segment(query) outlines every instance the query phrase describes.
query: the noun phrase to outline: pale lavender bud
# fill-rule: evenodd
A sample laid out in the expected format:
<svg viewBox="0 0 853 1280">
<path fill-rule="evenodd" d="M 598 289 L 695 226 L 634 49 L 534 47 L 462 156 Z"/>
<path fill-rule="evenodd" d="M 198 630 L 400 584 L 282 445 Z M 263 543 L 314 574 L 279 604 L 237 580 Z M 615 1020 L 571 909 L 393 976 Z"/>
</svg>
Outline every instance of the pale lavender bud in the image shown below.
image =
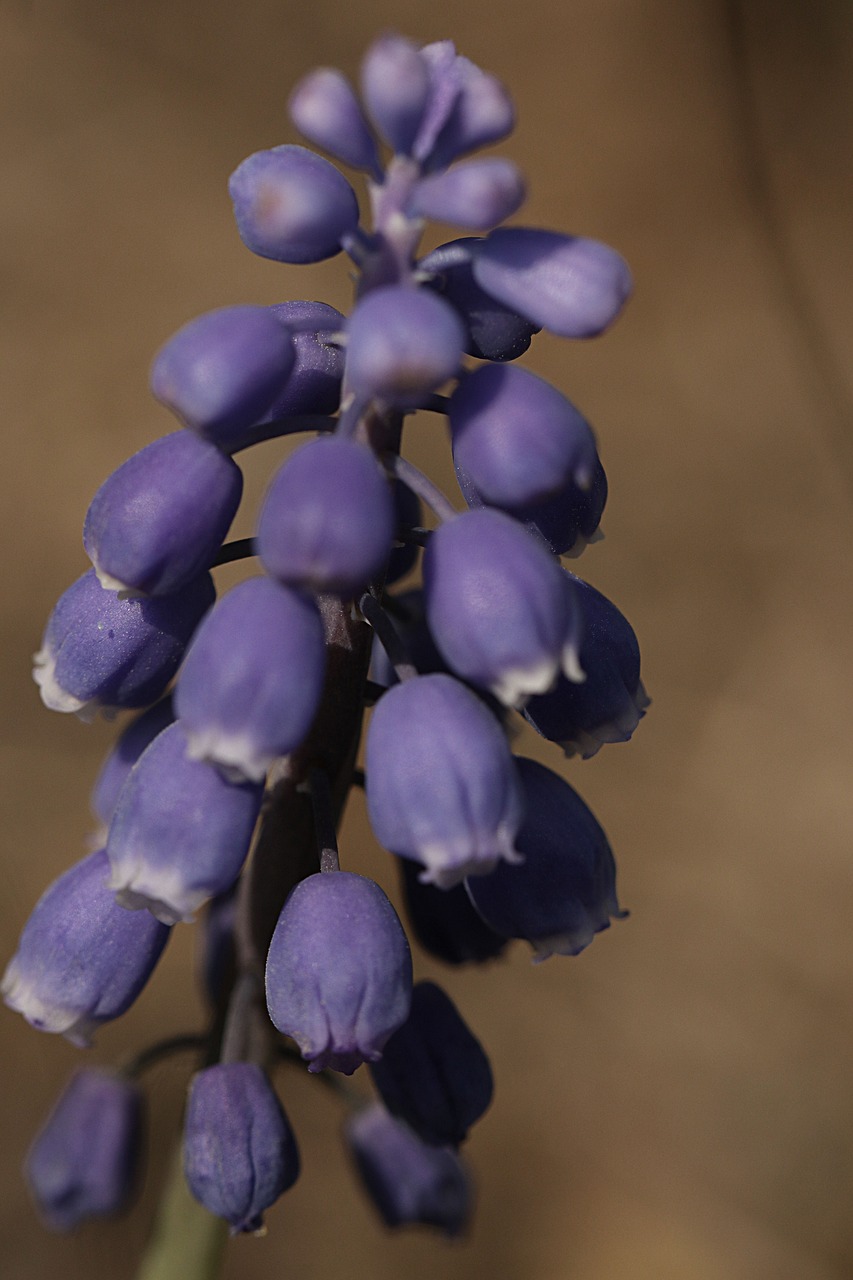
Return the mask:
<svg viewBox="0 0 853 1280">
<path fill-rule="evenodd" d="M 178 667 L 187 644 L 201 618 L 216 596 L 210 573 L 201 574 L 173 596 L 121 600 L 115 592 L 102 589 L 93 568 L 63 594 L 50 616 L 39 653 L 35 654 L 33 675 L 46 706 L 53 710 L 78 713 L 84 718 L 91 718 L 99 708 L 137 708 L 148 705 L 161 696 Z"/>
<path fill-rule="evenodd" d="M 389 1036 L 407 1019 L 411 1000 L 412 970 L 410 950 L 402 927 L 390 901 L 375 882 L 353 873 L 336 871 L 311 875 L 299 883 L 286 900 L 269 947 L 266 971 L 267 1003 L 271 1019 L 280 1032 L 293 1037 L 313 1072 L 329 1067 L 350 1075 L 362 1062 L 378 1060 Z"/>
<path fill-rule="evenodd" d="M 258 577 L 242 582 L 225 594 L 205 617 L 190 646 L 176 688 L 175 707 L 187 740 L 187 753 L 191 760 L 203 760 L 219 766 L 230 780 L 261 782 L 273 761 L 298 747 L 309 732 L 322 693 L 326 662 L 324 631 L 315 601 L 266 578 Z"/>
<path fill-rule="evenodd" d="M 186 424 L 227 451 L 241 429 L 256 421 L 265 412 L 286 383 L 295 360 L 291 334 L 267 307 L 245 305 L 222 308 L 195 318 L 175 334 L 155 356 L 150 379 L 152 393 Z"/>
<path fill-rule="evenodd" d="M 243 487 L 243 476 L 234 462 L 213 445 L 186 430 L 156 440 L 122 464 L 101 486 L 88 509 L 82 540 L 103 588 L 158 596 L 172 594 L 210 566 L 227 533 L 239 505 Z"/>
<path fill-rule="evenodd" d="M 257 535 L 258 552 L 266 570 L 282 582 L 314 591 L 349 597 L 364 588 L 383 568 L 390 554 L 396 523 L 393 494 L 387 477 L 369 447 L 342 437 L 320 437 L 301 447 L 289 457 L 273 478 L 260 513 Z"/>
<path fill-rule="evenodd" d="M 393 1228 L 418 1224 L 437 1228 L 450 1238 L 461 1234 L 469 1223 L 473 1207 L 473 1188 L 465 1167 L 453 1150 L 428 1145 L 421 1141 L 407 1125 L 391 1116 L 380 1103 L 376 1103 L 350 1116 L 345 1127 L 345 1138 L 367 1193 L 386 1226 Z"/>
<path fill-rule="evenodd" d="M 294 125 L 308 140 L 354 168 L 374 173 L 378 171 L 379 161 L 375 142 L 350 82 L 339 70 L 331 68 L 319 68 L 305 76 L 294 89 L 289 102 L 289 112 Z"/>
<path fill-rule="evenodd" d="M 143 752 L 165 727 L 175 719 L 170 693 L 132 720 L 123 731 L 104 761 L 93 789 L 90 802 L 93 812 L 105 828 L 109 825 L 122 788 L 131 770 Z"/>
<path fill-rule="evenodd" d="M 415 158 L 423 163 L 429 159 L 439 134 L 447 122 L 455 106 L 461 90 L 461 76 L 455 46 L 451 40 L 443 40 L 421 47 L 420 54 L 428 68 L 430 83 L 427 107 L 412 149 Z"/>
<path fill-rule="evenodd" d="M 627 913 L 620 909 L 615 889 L 615 866 L 606 835 L 585 803 L 562 778 L 535 761 L 522 759 L 516 761 L 525 790 L 526 816 L 517 841 L 524 860 L 520 864 L 499 866 L 491 876 L 468 879 L 465 883 L 473 904 L 488 925 L 503 936 L 527 939 L 540 961 L 554 954 L 576 955 L 590 944 L 595 934 L 609 927 L 611 918 L 622 919 Z"/>
<path fill-rule="evenodd" d="M 632 283 L 627 264 L 614 250 L 597 241 L 544 230 L 514 227 L 500 228 L 472 246 L 473 274 L 480 286 L 499 301 L 553 333 L 567 338 L 583 338 L 597 336 L 615 320 L 631 292 Z"/>
<path fill-rule="evenodd" d="M 414 409 L 458 371 L 465 342 L 464 327 L 453 308 L 431 292 L 406 286 L 391 285 L 375 289 L 362 298 L 349 319 L 345 385 L 361 399 L 375 397 L 394 407 Z"/>
<path fill-rule="evenodd" d="M 141 1142 L 142 1116 L 142 1094 L 136 1084 L 106 1070 L 88 1069 L 74 1073 L 25 1157 L 24 1173 L 40 1213 L 50 1229 L 68 1232 L 90 1218 L 107 1217 L 123 1211 L 133 1191 Z"/>
<path fill-rule="evenodd" d="M 459 156 L 501 140 L 513 131 L 515 123 L 515 113 L 512 101 L 506 89 L 496 77 L 478 67 L 468 59 L 460 55 L 456 59 L 454 69 L 458 84 L 458 93 L 453 107 L 429 155 L 430 168 L 443 167 Z"/>
<path fill-rule="evenodd" d="M 329 161 L 301 146 L 284 145 L 250 155 L 238 167 L 228 182 L 239 233 L 249 249 L 260 256 L 284 262 L 301 264 L 317 262 L 335 255 L 340 251 L 342 237 L 355 230 L 359 217 L 358 201 L 349 182 Z"/>
<path fill-rule="evenodd" d="M 523 368 L 501 365 L 485 365 L 462 377 L 448 404 L 455 463 L 463 470 L 485 502 L 504 507 L 539 501 L 565 487 L 570 480 L 583 489 L 590 487 L 597 461 L 595 438 L 589 424 L 571 402 L 547 382 Z"/>
<path fill-rule="evenodd" d="M 169 937 L 169 929 L 147 914 L 135 914 L 121 909 L 106 885 L 109 868 L 106 851 L 98 851 L 74 866 L 50 886 L 36 906 L 23 930 L 16 954 L 7 967 L 1 987 L 7 1005 L 22 1014 L 31 1025 L 46 1032 L 63 1033 L 74 1044 L 87 1047 L 97 1026 L 122 1015 L 132 1004 L 148 980 Z"/>
<path fill-rule="evenodd" d="M 388 1040 L 381 1061 L 371 1064 L 370 1071 L 379 1094 L 390 1112 L 410 1125 L 423 1141 L 439 1146 L 458 1146 L 465 1140 L 469 1129 L 487 1110 L 492 1100 L 493 1082 L 489 1061 L 480 1043 L 470 1030 L 451 999 L 440 987 L 431 982 L 421 982 L 414 985 L 410 1017 Z"/>
<path fill-rule="evenodd" d="M 430 92 L 430 80 L 428 66 L 417 47 L 404 37 L 390 34 L 381 37 L 369 48 L 362 63 L 361 82 L 362 93 L 369 116 L 380 134 L 398 154 L 410 154 L 428 103 Z"/>
<path fill-rule="evenodd" d="M 503 512 L 485 508 L 463 514 L 440 526 L 431 536 L 423 558 L 427 620 L 437 646 L 453 670 L 463 678 L 488 689 L 506 705 L 521 706 L 528 696 L 551 689 L 561 669 L 571 680 L 584 678 L 578 663 L 578 618 L 571 585 L 559 566 L 537 539 Z"/>
<path fill-rule="evenodd" d="M 292 1128 L 266 1073 L 258 1065 L 248 1062 L 219 1063 L 197 1074 L 191 1082 L 184 1129 L 184 1172 L 191 1193 L 209 1212 L 230 1222 L 231 1234 L 261 1231 L 264 1213 L 298 1178 L 301 1162 Z"/>
<path fill-rule="evenodd" d="M 245 860 L 263 795 L 263 784 L 230 784 L 214 766 L 188 758 L 186 738 L 180 722 L 167 727 L 150 745 L 133 768 L 119 798 L 109 832 L 107 848 L 111 866 L 110 886 L 122 907 L 132 909 L 145 908 L 168 925 L 190 919 L 201 904 L 234 884 Z"/>
<path fill-rule="evenodd" d="M 457 225 L 474 230 L 487 230 L 501 223 L 521 206 L 525 198 L 524 182 L 516 166 L 507 160 L 491 158 L 461 164 L 451 169 L 424 179 L 415 188 L 411 210 L 416 215 Z"/>
<path fill-rule="evenodd" d="M 391 851 L 424 864 L 423 879 L 448 889 L 468 875 L 489 873 L 500 859 L 515 860 L 514 838 L 523 817 L 521 793 L 508 743 L 499 722 L 472 692 L 448 675 L 436 674 L 410 679 L 388 690 L 379 700 L 369 726 L 366 753 L 367 805 L 372 826 L 378 841 Z"/>
</svg>

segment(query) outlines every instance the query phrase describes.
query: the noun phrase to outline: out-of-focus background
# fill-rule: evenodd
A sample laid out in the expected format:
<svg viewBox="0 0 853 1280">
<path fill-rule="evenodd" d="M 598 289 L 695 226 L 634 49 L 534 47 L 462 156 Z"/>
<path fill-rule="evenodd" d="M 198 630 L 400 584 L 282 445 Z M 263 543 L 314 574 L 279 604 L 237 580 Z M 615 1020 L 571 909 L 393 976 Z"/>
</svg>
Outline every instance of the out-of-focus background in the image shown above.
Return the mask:
<svg viewBox="0 0 853 1280">
<path fill-rule="evenodd" d="M 630 914 L 579 958 L 531 966 L 525 947 L 486 970 L 446 973 L 419 956 L 418 972 L 445 981 L 493 1057 L 498 1096 L 468 1147 L 481 1194 L 471 1238 L 452 1247 L 422 1234 L 386 1236 L 350 1178 L 339 1148 L 336 1104 L 294 1072 L 281 1080 L 305 1158 L 302 1181 L 268 1216 L 269 1235 L 230 1245 L 226 1277 L 499 1277 L 508 1280 L 841 1280 L 853 1272 L 853 821 L 850 731 L 853 260 L 853 16 L 847 0 L 469 0 L 468 4 L 266 0 L 149 0 L 137 6 L 94 0 L 7 0 L 0 10 L 3 468 L 2 716 L 3 960 L 41 889 L 84 852 L 91 825 L 86 795 L 112 731 L 44 711 L 29 678 L 30 657 L 55 598 L 86 566 L 79 535 L 88 499 L 115 465 L 173 424 L 146 392 L 150 356 L 188 318 L 219 305 L 310 297 L 348 306 L 346 266 L 283 267 L 251 257 L 235 234 L 226 177 L 250 151 L 296 139 L 284 112 L 290 86 L 311 67 L 331 63 L 353 73 L 374 34 L 391 27 L 424 41 L 445 37 L 512 86 L 521 124 L 502 152 L 520 161 L 530 181 L 523 221 L 599 237 L 619 248 L 636 271 L 637 295 L 612 333 L 589 345 L 539 337 L 525 361 L 576 400 L 596 426 L 611 486 L 603 543 L 588 550 L 578 569 L 619 604 L 640 634 L 653 707 L 632 744 L 565 767 L 543 744 L 523 745 L 571 777 L 610 833 Z M 2 1011 L 0 1268 L 7 1279 L 130 1277 L 150 1226 L 170 1134 L 179 1116 L 187 1065 L 176 1061 L 151 1073 L 150 1173 L 131 1219 L 56 1239 L 39 1226 L 17 1172 L 28 1142 L 79 1052 Z M 128 1016 L 102 1033 L 90 1060 L 107 1062 L 160 1035 L 200 1025 L 191 929 L 182 927 L 151 986 Z M 384 856 L 366 839 L 360 796 L 348 817 L 345 861 L 394 888 Z M 449 483 L 446 441 L 434 416 L 411 427 L 411 455 Z M 247 533 L 277 448 L 269 444 L 248 461 Z"/>
</svg>

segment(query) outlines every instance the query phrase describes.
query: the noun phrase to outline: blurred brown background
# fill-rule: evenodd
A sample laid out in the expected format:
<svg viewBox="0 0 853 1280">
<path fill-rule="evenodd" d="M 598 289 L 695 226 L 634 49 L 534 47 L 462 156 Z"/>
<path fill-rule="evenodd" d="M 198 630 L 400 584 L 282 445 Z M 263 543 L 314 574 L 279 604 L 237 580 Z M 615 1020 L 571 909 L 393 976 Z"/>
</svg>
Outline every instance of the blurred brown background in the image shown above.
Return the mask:
<svg viewBox="0 0 853 1280">
<path fill-rule="evenodd" d="M 523 220 L 600 237 L 618 247 L 636 270 L 637 296 L 611 335 L 587 346 L 540 337 L 526 361 L 578 401 L 596 425 L 612 487 L 603 543 L 585 554 L 580 571 L 617 600 L 640 634 L 654 707 L 632 744 L 565 767 L 611 834 L 630 916 L 579 957 L 534 968 L 520 945 L 506 964 L 446 979 L 494 1059 L 498 1099 L 469 1144 L 481 1198 L 472 1238 L 452 1248 L 423 1235 L 385 1236 L 352 1183 L 338 1151 L 335 1105 L 297 1076 L 283 1081 L 304 1154 L 303 1180 L 269 1216 L 269 1236 L 230 1245 L 227 1277 L 499 1277 L 504 1280 L 837 1280 L 852 1274 L 853 992 L 850 699 L 853 263 L 853 18 L 847 0 L 543 0 L 442 3 L 155 0 L 133 5 L 93 0 L 5 0 L 0 8 L 3 174 L 0 219 L 5 538 L 2 599 L 3 959 L 42 887 L 82 854 L 91 825 L 85 797 L 112 731 L 43 711 L 29 677 L 30 656 L 54 599 L 85 567 L 79 532 L 89 498 L 110 469 L 172 424 L 146 393 L 147 364 L 164 338 L 196 313 L 228 303 L 317 296 L 346 308 L 349 288 L 341 261 L 301 270 L 252 259 L 234 232 L 225 181 L 248 152 L 294 138 L 284 110 L 296 77 L 323 62 L 355 73 L 361 50 L 387 26 L 425 41 L 445 37 L 513 87 L 521 126 L 503 150 L 523 163 L 532 193 Z M 85 1229 L 69 1243 L 41 1231 L 17 1173 L 28 1141 L 78 1054 L 3 1010 L 0 1271 L 5 1278 L 130 1276 L 151 1222 L 167 1138 L 181 1108 L 185 1063 L 152 1072 L 152 1169 L 130 1223 Z M 201 1020 L 191 976 L 193 931 L 182 927 L 151 987 L 126 1020 L 104 1032 L 91 1058 L 101 1061 Z M 363 803 L 354 798 L 346 861 L 393 887 L 382 855 L 363 838 Z M 411 454 L 448 480 L 445 442 L 433 417 L 411 428 Z M 277 446 L 256 451 L 240 532 L 247 532 Z"/>
</svg>

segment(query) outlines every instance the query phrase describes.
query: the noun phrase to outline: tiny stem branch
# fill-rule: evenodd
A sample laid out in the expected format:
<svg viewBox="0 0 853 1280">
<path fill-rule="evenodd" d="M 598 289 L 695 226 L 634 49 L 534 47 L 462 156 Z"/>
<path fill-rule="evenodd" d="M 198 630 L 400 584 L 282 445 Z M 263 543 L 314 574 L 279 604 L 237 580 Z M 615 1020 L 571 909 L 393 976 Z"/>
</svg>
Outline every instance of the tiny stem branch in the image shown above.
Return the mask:
<svg viewBox="0 0 853 1280">
<path fill-rule="evenodd" d="M 401 682 L 416 677 L 418 673 L 393 622 L 376 599 L 367 592 L 359 602 L 359 609 L 366 620 L 373 628 L 388 656 Z"/>
<path fill-rule="evenodd" d="M 321 874 L 340 870 L 339 856 L 333 811 L 331 789 L 328 777 L 322 769 L 312 769 L 310 776 L 309 787 L 311 798 Z"/>
<path fill-rule="evenodd" d="M 207 1045 L 209 1036 L 201 1033 L 188 1033 L 164 1039 L 149 1046 L 119 1065 L 118 1071 L 127 1079 L 134 1080 L 161 1061 L 177 1054 L 194 1050 L 200 1053 Z"/>
<path fill-rule="evenodd" d="M 452 520 L 458 514 L 444 493 L 420 470 L 398 455 L 388 455 L 383 460 L 388 471 L 417 495 L 434 513 L 441 522 Z"/>
<path fill-rule="evenodd" d="M 256 540 L 252 538 L 243 538 L 224 544 L 211 564 L 211 569 L 229 563 L 230 563 L 256 555 Z"/>
</svg>

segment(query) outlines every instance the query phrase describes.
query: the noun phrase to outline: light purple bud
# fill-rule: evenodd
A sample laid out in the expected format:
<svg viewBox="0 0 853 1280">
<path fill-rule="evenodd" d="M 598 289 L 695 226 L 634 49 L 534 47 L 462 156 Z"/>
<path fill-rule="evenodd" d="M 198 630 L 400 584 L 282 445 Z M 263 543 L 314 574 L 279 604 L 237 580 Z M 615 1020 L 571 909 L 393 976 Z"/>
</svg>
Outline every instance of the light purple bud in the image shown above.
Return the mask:
<svg viewBox="0 0 853 1280">
<path fill-rule="evenodd" d="M 290 117 L 296 127 L 308 140 L 354 168 L 376 173 L 380 165 L 375 142 L 352 87 L 346 77 L 335 68 L 319 68 L 302 79 L 292 93 L 289 104 Z"/>
<path fill-rule="evenodd" d="M 346 325 L 345 317 L 334 308 L 324 303 L 296 301 L 273 305 L 270 309 L 292 332 L 295 355 L 294 367 L 282 391 L 276 398 L 263 420 L 271 420 L 297 414 L 326 414 L 335 412 L 339 406 L 341 381 L 344 369 L 344 353 L 341 347 L 322 340 L 326 334 L 342 333 Z"/>
<path fill-rule="evenodd" d="M 590 485 L 597 460 L 595 439 L 589 424 L 567 398 L 545 381 L 523 368 L 503 365 L 485 365 L 462 378 L 449 401 L 449 415 L 455 463 L 462 468 L 486 503 L 507 506 L 536 502 L 558 491 L 571 480 L 584 489 Z"/>
<path fill-rule="evenodd" d="M 175 707 L 187 739 L 187 753 L 191 760 L 203 760 L 219 766 L 231 781 L 251 780 L 260 783 L 273 761 L 298 747 L 309 731 L 322 695 L 326 658 L 323 626 L 315 601 L 261 576 L 242 582 L 222 597 L 203 620 L 189 648 L 176 688 Z"/>
<path fill-rule="evenodd" d="M 422 1140 L 438 1146 L 459 1146 L 465 1139 L 469 1129 L 487 1110 L 492 1100 L 493 1080 L 488 1059 L 480 1043 L 470 1030 L 451 999 L 440 987 L 431 982 L 420 982 L 413 987 L 411 1015 L 387 1042 L 382 1059 L 370 1067 L 372 1078 L 383 1101 L 390 1112 L 410 1125 Z"/>
<path fill-rule="evenodd" d="M 474 277 L 484 290 L 499 301 L 553 333 L 567 338 L 583 338 L 597 336 L 614 321 L 631 293 L 632 283 L 627 263 L 613 249 L 597 241 L 544 230 L 514 227 L 498 229 L 472 247 Z"/>
<path fill-rule="evenodd" d="M 359 217 L 358 201 L 349 182 L 329 161 L 301 146 L 283 145 L 255 153 L 242 162 L 231 177 L 229 187 L 240 236 L 249 249 L 260 256 L 283 262 L 301 264 L 317 262 L 336 255 L 340 250 L 342 237 L 355 230 Z"/>
<path fill-rule="evenodd" d="M 369 48 L 362 63 L 361 82 L 362 93 L 369 116 L 381 135 L 398 154 L 410 154 L 428 103 L 430 92 L 430 79 L 428 66 L 417 47 L 404 37 L 390 34 L 381 37 Z"/>
<path fill-rule="evenodd" d="M 518 837 L 523 863 L 498 867 L 490 877 L 466 880 L 470 899 L 487 924 L 502 936 L 527 939 L 540 961 L 554 954 L 575 955 L 584 949 L 597 933 L 609 927 L 611 918 L 624 918 L 616 896 L 614 860 L 605 833 L 580 797 L 562 778 L 535 761 L 520 758 L 517 763 L 526 796 L 526 818 Z"/>
<path fill-rule="evenodd" d="M 118 800 L 106 847 L 111 866 L 110 886 L 120 905 L 134 911 L 143 907 L 168 925 L 191 919 L 202 902 L 225 891 L 236 881 L 246 857 L 263 795 L 262 784 L 230 784 L 214 766 L 189 759 L 185 734 L 179 722 L 167 727 L 150 745 L 133 768 Z"/>
<path fill-rule="evenodd" d="M 393 1228 L 418 1224 L 437 1228 L 450 1238 L 461 1234 L 469 1223 L 473 1207 L 473 1188 L 465 1167 L 453 1150 L 428 1145 L 421 1141 L 407 1125 L 391 1116 L 380 1103 L 375 1103 L 351 1116 L 345 1125 L 345 1138 L 366 1191 L 386 1226 Z"/>
<path fill-rule="evenodd" d="M 423 163 L 430 157 L 439 134 L 447 122 L 460 94 L 462 77 L 454 44 L 449 39 L 432 43 L 421 48 L 420 52 L 429 70 L 430 84 L 428 104 L 413 147 L 413 156 Z"/>
<path fill-rule="evenodd" d="M 191 1083 L 184 1130 L 184 1171 L 191 1194 L 210 1212 L 230 1222 L 231 1234 L 262 1231 L 264 1211 L 297 1181 L 300 1169 L 299 1153 L 291 1126 L 267 1075 L 258 1065 L 248 1062 L 219 1063 L 197 1074 Z"/>
<path fill-rule="evenodd" d="M 150 379 L 152 393 L 190 427 L 227 451 L 240 430 L 259 419 L 288 380 L 295 358 L 290 332 L 267 307 L 245 305 L 222 308 L 195 318 L 175 334 L 155 356 Z"/>
<path fill-rule="evenodd" d="M 43 703 L 52 710 L 77 713 L 90 719 L 99 708 L 137 708 L 148 705 L 161 696 L 178 667 L 189 639 L 216 594 L 210 573 L 201 574 L 173 596 L 121 600 L 115 592 L 102 589 L 93 568 L 62 594 L 49 619 L 40 651 L 35 655 L 33 677 L 39 686 Z"/>
<path fill-rule="evenodd" d="M 84 526 L 83 543 L 103 588 L 152 595 L 171 595 L 210 566 L 227 533 L 239 505 L 243 487 L 242 474 L 234 462 L 213 445 L 186 430 L 156 440 L 122 464 L 101 486 L 90 505 Z"/>
<path fill-rule="evenodd" d="M 362 589 L 378 574 L 388 560 L 395 533 L 396 517 L 391 486 L 371 449 L 355 441 L 339 437 L 320 437 L 300 447 L 286 460 L 273 479 L 260 514 L 257 535 L 258 552 L 266 570 L 282 582 L 314 591 L 349 597 Z"/>
<path fill-rule="evenodd" d="M 141 1142 L 142 1114 L 142 1095 L 136 1083 L 101 1069 L 84 1069 L 73 1075 L 29 1150 L 24 1167 L 25 1176 L 42 1217 L 50 1228 L 59 1232 L 70 1231 L 90 1218 L 107 1217 L 123 1211 L 133 1191 Z"/>
<path fill-rule="evenodd" d="M 122 788 L 131 770 L 143 752 L 163 729 L 174 720 L 171 693 L 132 720 L 123 731 L 102 765 L 91 796 L 91 806 L 95 815 L 106 828 L 111 820 Z"/>
<path fill-rule="evenodd" d="M 571 680 L 584 678 L 578 663 L 578 617 L 571 585 L 563 572 L 539 541 L 507 515 L 485 507 L 464 514 L 440 526 L 431 536 L 423 560 L 427 621 L 439 650 L 457 675 L 489 690 L 506 705 L 519 706 L 533 693 L 543 693 L 552 687 L 561 669 Z"/>
<path fill-rule="evenodd" d="M 152 972 L 169 937 L 169 929 L 147 914 L 131 914 L 118 905 L 105 883 L 110 869 L 105 851 L 98 851 L 74 866 L 48 888 L 25 925 L 16 954 L 9 963 L 2 982 L 2 992 L 8 1006 L 21 1013 L 31 1025 L 42 1031 L 64 1034 L 73 1043 L 86 1048 L 91 1042 L 92 1034 L 99 1025 L 122 1015 L 138 996 Z"/>
<path fill-rule="evenodd" d="M 580 660 L 587 677 L 581 685 L 560 679 L 553 691 L 529 702 L 524 713 L 527 720 L 542 736 L 561 745 L 568 756 L 579 754 L 586 759 L 592 757 L 606 743 L 629 741 L 650 702 L 640 678 L 640 651 L 635 633 L 625 617 L 604 595 L 573 575 L 569 575 L 575 585 L 583 618 L 583 636 L 580 648 Z"/>
<path fill-rule="evenodd" d="M 348 340 L 346 364 L 346 386 L 360 398 L 376 397 L 392 407 L 413 409 L 458 371 L 465 342 L 464 327 L 453 308 L 431 292 L 402 285 L 391 285 L 372 290 L 358 303 L 348 322 Z"/>
<path fill-rule="evenodd" d="M 431 168 L 443 167 L 459 156 L 501 140 L 511 132 L 515 124 L 515 114 L 512 101 L 506 89 L 496 77 L 484 71 L 462 55 L 456 57 L 455 71 L 458 78 L 459 90 L 454 106 L 431 151 L 429 161 Z"/>
<path fill-rule="evenodd" d="M 271 1019 L 279 1031 L 293 1038 L 314 1073 L 328 1067 L 349 1075 L 364 1061 L 377 1061 L 389 1036 L 406 1020 L 410 1009 L 412 978 L 411 955 L 403 928 L 388 898 L 375 882 L 353 873 L 338 871 L 313 874 L 299 883 L 287 899 L 274 932 L 267 959 L 266 978 L 267 1002 Z"/>
<path fill-rule="evenodd" d="M 424 864 L 423 880 L 449 889 L 468 875 L 489 873 L 501 859 L 516 860 L 514 839 L 523 815 L 521 791 L 507 739 L 498 721 L 473 693 L 448 675 L 434 674 L 404 681 L 384 693 L 374 710 L 368 732 L 366 755 L 367 801 L 371 824 L 378 841 L 391 851 Z"/>
<path fill-rule="evenodd" d="M 503 159 L 484 159 L 461 164 L 447 171 L 425 178 L 416 186 L 411 211 L 416 215 L 458 225 L 473 230 L 487 230 L 502 222 L 521 206 L 526 194 L 523 180 L 515 165 Z"/>
</svg>

